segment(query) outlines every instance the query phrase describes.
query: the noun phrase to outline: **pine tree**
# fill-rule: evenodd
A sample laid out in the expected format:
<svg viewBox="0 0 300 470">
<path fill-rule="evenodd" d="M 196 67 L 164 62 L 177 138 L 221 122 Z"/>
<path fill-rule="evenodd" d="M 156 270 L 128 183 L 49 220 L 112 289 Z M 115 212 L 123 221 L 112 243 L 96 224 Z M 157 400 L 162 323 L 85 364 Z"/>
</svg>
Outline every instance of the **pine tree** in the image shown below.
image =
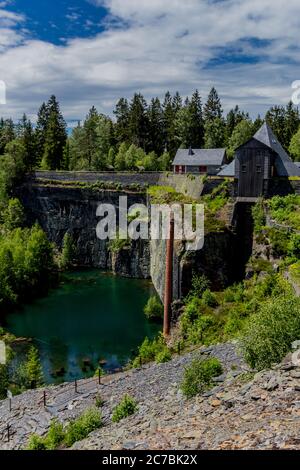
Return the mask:
<svg viewBox="0 0 300 470">
<path fill-rule="evenodd" d="M 4 155 L 6 145 L 13 141 L 16 137 L 15 127 L 13 122 L 11 118 L 6 120 L 1 119 L 0 124 L 0 155 Z"/>
<path fill-rule="evenodd" d="M 164 126 L 163 124 L 164 132 L 164 140 L 166 147 L 172 156 L 174 156 L 177 150 L 179 145 L 179 141 L 176 135 L 176 116 L 179 111 L 178 104 L 178 97 L 176 106 L 174 106 L 174 101 L 169 91 L 165 95 L 163 106 L 163 118 Z"/>
<path fill-rule="evenodd" d="M 299 128 L 300 124 L 300 120 L 299 109 L 294 106 L 292 102 L 293 101 L 290 101 L 287 106 L 285 112 L 285 130 L 284 135 L 285 133 L 284 140 L 283 145 L 284 145 L 286 149 L 288 149 L 290 145 L 292 137 L 296 134 Z"/>
<path fill-rule="evenodd" d="M 235 105 L 235 108 L 231 109 L 228 113 L 226 117 L 226 138 L 227 142 L 228 142 L 236 126 L 243 120 L 249 120 L 249 114 L 244 112 L 245 111 L 240 111 L 239 107 Z"/>
<path fill-rule="evenodd" d="M 210 92 L 206 103 L 204 107 L 204 118 L 205 122 L 214 120 L 215 119 L 222 119 L 222 116 L 223 112 L 221 102 L 216 89 L 213 87 Z"/>
<path fill-rule="evenodd" d="M 213 148 L 224 147 L 226 140 L 226 131 L 225 124 L 224 120 L 222 116 L 223 112 L 220 99 L 217 92 L 215 88 L 213 87 L 210 92 L 206 103 L 204 109 L 205 131 L 205 148 Z"/>
<path fill-rule="evenodd" d="M 253 137 L 254 136 L 256 132 L 260 129 L 263 124 L 264 121 L 262 120 L 260 115 L 259 114 L 253 123 L 252 126 Z"/>
<path fill-rule="evenodd" d="M 96 154 L 98 150 L 97 128 L 99 120 L 99 115 L 94 105 L 90 110 L 87 116 L 83 126 L 85 138 L 85 150 L 87 157 L 87 169 L 91 171 L 93 162 L 96 158 Z"/>
<path fill-rule="evenodd" d="M 43 157 L 41 165 L 43 169 L 53 170 L 60 169 L 63 164 L 63 154 L 67 139 L 66 124 L 60 111 L 59 104 L 54 95 L 48 100 L 47 108 L 49 115 L 47 122 Z"/>
<path fill-rule="evenodd" d="M 61 256 L 60 261 L 60 267 L 64 269 L 68 269 L 73 265 L 76 254 L 76 249 L 72 236 L 67 232 L 66 232 L 63 239 Z"/>
<path fill-rule="evenodd" d="M 114 112 L 116 118 L 115 131 L 115 135 L 117 143 L 120 144 L 123 142 L 130 142 L 129 127 L 129 105 L 127 99 L 121 98 L 116 105 Z"/>
<path fill-rule="evenodd" d="M 37 166 L 39 166 L 43 157 L 44 153 L 44 148 L 45 144 L 46 136 L 47 125 L 49 117 L 49 110 L 46 104 L 47 103 L 43 103 L 40 108 L 38 112 L 37 122 L 36 125 L 35 130 L 36 152 L 36 162 Z"/>
<path fill-rule="evenodd" d="M 26 113 L 24 114 L 18 126 L 18 137 L 25 149 L 24 163 L 26 170 L 31 170 L 35 167 L 36 163 L 37 156 L 36 154 L 35 135 L 31 121 L 27 119 Z"/>
<path fill-rule="evenodd" d="M 149 133 L 149 137 L 148 150 L 153 150 L 159 155 L 163 152 L 164 148 L 163 122 L 163 112 L 159 98 L 153 98 L 148 109 Z"/>
<path fill-rule="evenodd" d="M 182 147 L 187 148 L 191 146 L 194 148 L 202 148 L 204 143 L 204 125 L 202 115 L 202 108 L 201 99 L 197 90 L 196 90 L 192 96 L 191 100 L 185 99 L 185 106 L 178 111 L 175 123 L 176 129 L 176 135 Z"/>
<path fill-rule="evenodd" d="M 42 385 L 43 383 L 43 372 L 39 356 L 39 353 L 37 349 L 33 346 L 31 346 L 28 353 L 25 367 L 26 369 L 26 374 L 29 385 L 32 388 L 37 388 L 37 387 Z"/>
<path fill-rule="evenodd" d="M 283 106 L 275 106 L 270 108 L 267 112 L 265 117 L 266 121 L 272 129 L 274 133 L 279 140 L 282 145 L 284 145 L 285 139 L 285 110 Z"/>
<path fill-rule="evenodd" d="M 141 148 L 146 149 L 148 142 L 148 134 L 149 124 L 147 112 L 147 104 L 143 96 L 139 93 L 135 93 L 130 105 L 129 116 L 129 122 L 130 142 Z"/>
<path fill-rule="evenodd" d="M 205 148 L 222 148 L 225 144 L 225 127 L 224 120 L 220 118 L 214 118 L 216 119 L 206 121 L 205 126 Z"/>
</svg>

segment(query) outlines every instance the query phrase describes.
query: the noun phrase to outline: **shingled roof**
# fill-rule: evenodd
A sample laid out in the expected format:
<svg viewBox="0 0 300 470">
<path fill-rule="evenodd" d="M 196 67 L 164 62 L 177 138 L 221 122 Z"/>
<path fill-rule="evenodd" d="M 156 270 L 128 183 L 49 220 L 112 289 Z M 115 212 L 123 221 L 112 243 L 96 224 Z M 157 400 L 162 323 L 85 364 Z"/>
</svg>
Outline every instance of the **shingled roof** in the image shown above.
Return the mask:
<svg viewBox="0 0 300 470">
<path fill-rule="evenodd" d="M 226 150 L 225 148 L 221 149 L 193 149 L 178 149 L 172 165 L 181 165 L 196 166 L 203 165 L 207 166 L 211 165 L 216 166 L 221 166 L 224 162 Z"/>
<path fill-rule="evenodd" d="M 267 123 L 264 123 L 260 129 L 256 133 L 253 138 L 258 141 L 264 144 L 273 150 L 276 154 L 275 161 L 275 165 L 277 172 L 278 176 L 300 176 L 300 170 L 299 166 L 295 164 L 280 143 L 270 127 Z M 235 176 L 235 160 L 223 168 L 218 174 L 218 176 Z"/>
</svg>

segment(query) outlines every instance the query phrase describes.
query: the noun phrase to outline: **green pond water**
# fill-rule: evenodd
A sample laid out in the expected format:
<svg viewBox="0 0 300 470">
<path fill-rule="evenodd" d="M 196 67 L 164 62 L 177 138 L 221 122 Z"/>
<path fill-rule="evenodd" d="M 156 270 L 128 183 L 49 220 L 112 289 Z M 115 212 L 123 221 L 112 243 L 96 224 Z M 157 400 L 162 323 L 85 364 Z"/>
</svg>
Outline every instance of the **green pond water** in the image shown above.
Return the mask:
<svg viewBox="0 0 300 470">
<path fill-rule="evenodd" d="M 48 296 L 26 306 L 20 311 L 9 314 L 6 318 L 6 329 L 18 336 L 32 338 L 39 349 L 46 381 L 52 383 L 93 375 L 100 361 L 104 369 L 111 371 L 125 364 L 146 336 L 153 337 L 160 330 L 160 325 L 147 321 L 142 309 L 154 291 L 152 285 L 146 281 L 122 278 L 103 273 L 97 270 L 76 272 L 68 275 L 66 281 L 58 288 L 50 292 Z"/>
</svg>

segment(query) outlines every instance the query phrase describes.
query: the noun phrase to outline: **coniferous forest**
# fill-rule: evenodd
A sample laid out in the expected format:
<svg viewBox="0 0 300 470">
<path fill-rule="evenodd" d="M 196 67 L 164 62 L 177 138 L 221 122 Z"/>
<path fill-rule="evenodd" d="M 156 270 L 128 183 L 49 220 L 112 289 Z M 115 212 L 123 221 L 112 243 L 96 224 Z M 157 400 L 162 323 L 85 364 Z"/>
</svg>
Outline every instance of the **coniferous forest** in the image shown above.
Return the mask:
<svg viewBox="0 0 300 470">
<path fill-rule="evenodd" d="M 235 149 L 250 138 L 260 127 L 265 118 L 285 148 L 291 155 L 294 160 L 300 160 L 300 115 L 298 110 L 291 102 L 284 106 L 275 106 L 270 108 L 264 117 L 258 116 L 253 120 L 245 110 L 241 110 L 238 105 L 226 114 L 223 111 L 222 104 L 216 89 L 212 88 L 204 103 L 197 89 L 190 98 L 183 99 L 178 92 L 173 96 L 167 91 L 162 102 L 156 97 L 147 102 L 141 93 L 135 93 L 130 101 L 124 98 L 119 99 L 113 112 L 113 117 L 102 114 L 93 105 L 83 122 L 79 122 L 68 136 L 67 125 L 55 96 L 51 96 L 48 102 L 41 105 L 34 125 L 25 115 L 17 124 L 10 119 L 0 120 L 0 155 L 5 156 L 1 160 L 1 175 L 6 172 L 5 167 L 10 167 L 9 176 L 5 183 L 9 188 L 11 180 L 17 178 L 20 173 L 36 169 L 53 170 L 91 170 L 95 171 L 112 170 L 120 171 L 127 170 L 163 171 L 170 169 L 170 163 L 178 148 L 226 148 L 229 159 L 233 157 Z"/>
</svg>

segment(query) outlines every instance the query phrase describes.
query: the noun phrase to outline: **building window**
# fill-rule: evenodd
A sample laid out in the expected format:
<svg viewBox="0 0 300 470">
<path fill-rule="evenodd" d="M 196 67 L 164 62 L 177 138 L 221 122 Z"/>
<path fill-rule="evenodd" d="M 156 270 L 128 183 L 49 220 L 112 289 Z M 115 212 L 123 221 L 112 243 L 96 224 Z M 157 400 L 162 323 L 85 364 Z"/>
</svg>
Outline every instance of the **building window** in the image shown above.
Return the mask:
<svg viewBox="0 0 300 470">
<path fill-rule="evenodd" d="M 202 173 L 207 173 L 207 166 L 199 166 L 199 172 Z"/>
<path fill-rule="evenodd" d="M 256 171 L 257 173 L 261 173 L 262 171 L 262 167 L 259 165 L 256 166 Z"/>
<path fill-rule="evenodd" d="M 242 165 L 241 169 L 242 173 L 246 173 L 247 167 L 245 164 L 243 165 Z"/>
</svg>

